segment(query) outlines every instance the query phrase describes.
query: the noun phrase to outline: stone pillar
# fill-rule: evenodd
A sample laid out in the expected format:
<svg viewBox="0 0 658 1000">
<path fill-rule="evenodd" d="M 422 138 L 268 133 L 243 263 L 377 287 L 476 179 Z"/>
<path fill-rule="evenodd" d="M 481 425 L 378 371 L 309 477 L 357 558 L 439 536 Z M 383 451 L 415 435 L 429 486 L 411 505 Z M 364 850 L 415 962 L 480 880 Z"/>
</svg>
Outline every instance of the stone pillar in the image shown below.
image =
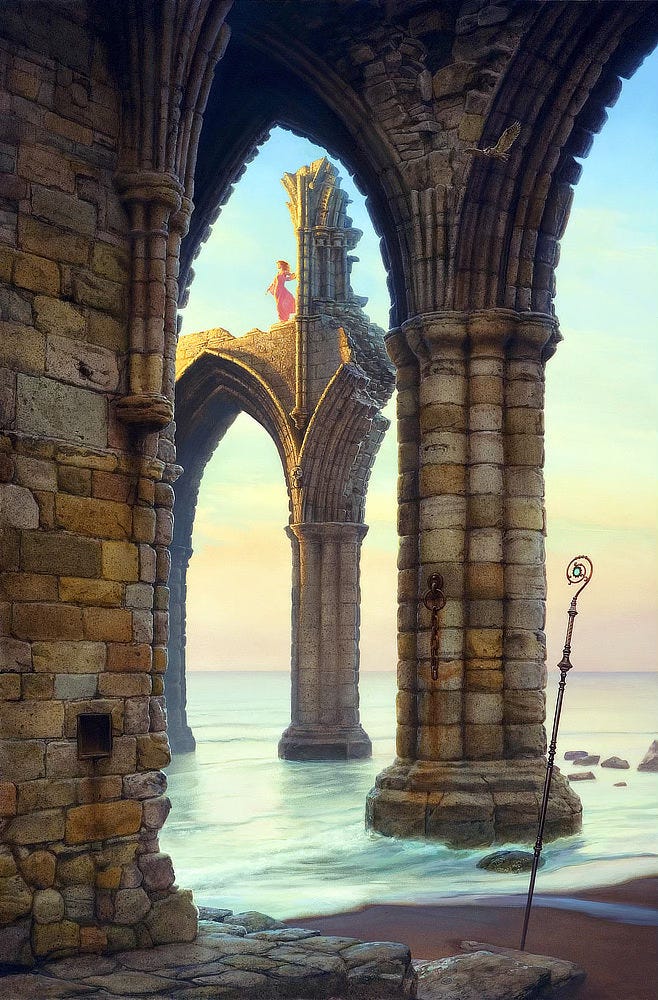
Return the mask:
<svg viewBox="0 0 658 1000">
<path fill-rule="evenodd" d="M 427 837 L 462 846 L 535 838 L 545 774 L 545 641 L 543 631 L 545 604 L 543 478 L 543 402 L 544 364 L 559 339 L 556 319 L 545 315 L 493 309 L 464 314 L 447 312 L 415 317 L 386 340 L 398 372 L 398 424 L 400 444 L 399 675 L 397 761 L 379 775 L 367 803 L 367 825 L 386 835 Z M 560 773 L 555 771 L 545 832 L 546 840 L 580 829 L 581 804 Z M 447 603 L 442 613 L 438 681 L 430 679 L 430 614 L 421 602 L 431 573 L 442 573 Z"/>
<path fill-rule="evenodd" d="M 291 722 L 279 742 L 279 756 L 286 759 L 304 760 L 364 758 L 371 755 L 371 742 L 360 724 L 358 707 L 360 567 L 360 546 L 368 527 L 360 523 L 296 523 L 285 530 L 292 541 L 293 557 L 292 616 L 292 677 Z"/>
<path fill-rule="evenodd" d="M 170 635 L 168 647 L 168 661 L 165 679 L 165 691 L 167 708 L 168 732 L 172 752 L 181 753 L 194 751 L 196 742 L 186 717 L 186 575 L 192 552 L 190 547 L 174 543 L 170 546 L 171 560 L 171 568 L 169 581 L 170 599 L 169 611 L 170 619 Z"/>
</svg>

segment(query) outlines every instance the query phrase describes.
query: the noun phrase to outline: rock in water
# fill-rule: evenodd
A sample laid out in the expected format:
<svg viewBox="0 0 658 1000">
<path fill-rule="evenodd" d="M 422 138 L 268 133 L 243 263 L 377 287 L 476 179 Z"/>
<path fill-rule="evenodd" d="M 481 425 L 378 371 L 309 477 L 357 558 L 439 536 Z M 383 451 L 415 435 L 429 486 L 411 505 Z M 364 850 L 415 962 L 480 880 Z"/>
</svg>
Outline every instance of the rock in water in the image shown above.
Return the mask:
<svg viewBox="0 0 658 1000">
<path fill-rule="evenodd" d="M 568 751 L 564 753 L 564 760 L 576 760 L 579 758 L 588 756 L 588 751 L 577 750 L 575 751 Z"/>
<path fill-rule="evenodd" d="M 478 868 L 501 873 L 520 873 L 530 871 L 532 867 L 533 853 L 517 850 L 501 850 L 481 858 L 477 863 Z M 540 858 L 539 867 L 545 863 L 544 858 Z"/>
<path fill-rule="evenodd" d="M 573 781 L 591 780 L 595 780 L 595 776 L 592 771 L 587 771 L 583 772 L 577 772 L 571 773 L 567 775 L 568 780 Z"/>
<path fill-rule="evenodd" d="M 602 768 L 622 769 L 630 769 L 629 761 L 616 756 L 612 756 L 604 760 L 600 763 Z"/>
<path fill-rule="evenodd" d="M 638 771 L 645 771 L 654 772 L 658 771 L 658 740 L 654 740 L 651 744 L 646 754 L 638 766 Z"/>
<path fill-rule="evenodd" d="M 627 787 L 627 783 L 623 781 L 619 782 L 615 782 L 613 787 Z"/>
<path fill-rule="evenodd" d="M 245 911 L 238 913 L 233 913 L 230 920 L 231 924 L 245 927 L 247 933 L 251 933 L 273 929 L 283 929 L 286 925 L 269 916 L 258 911 Z"/>
<path fill-rule="evenodd" d="M 587 756 L 580 757 L 574 760 L 574 764 L 581 766 L 593 766 L 598 764 L 600 760 L 600 755 L 585 755 Z"/>
</svg>

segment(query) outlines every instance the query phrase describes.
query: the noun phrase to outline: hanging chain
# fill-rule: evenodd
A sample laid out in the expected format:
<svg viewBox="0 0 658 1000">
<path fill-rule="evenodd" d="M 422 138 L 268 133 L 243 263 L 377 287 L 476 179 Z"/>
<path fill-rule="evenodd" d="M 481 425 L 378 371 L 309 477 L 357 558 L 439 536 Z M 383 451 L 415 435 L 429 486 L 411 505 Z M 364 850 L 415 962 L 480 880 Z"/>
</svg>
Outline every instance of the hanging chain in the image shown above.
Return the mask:
<svg viewBox="0 0 658 1000">
<path fill-rule="evenodd" d="M 438 677 L 440 657 L 440 625 L 439 616 L 440 612 L 445 606 L 447 600 L 443 590 L 444 580 L 441 574 L 431 574 L 428 579 L 428 590 L 423 598 L 424 605 L 431 613 L 430 657 L 431 673 L 432 680 L 436 681 Z"/>
</svg>

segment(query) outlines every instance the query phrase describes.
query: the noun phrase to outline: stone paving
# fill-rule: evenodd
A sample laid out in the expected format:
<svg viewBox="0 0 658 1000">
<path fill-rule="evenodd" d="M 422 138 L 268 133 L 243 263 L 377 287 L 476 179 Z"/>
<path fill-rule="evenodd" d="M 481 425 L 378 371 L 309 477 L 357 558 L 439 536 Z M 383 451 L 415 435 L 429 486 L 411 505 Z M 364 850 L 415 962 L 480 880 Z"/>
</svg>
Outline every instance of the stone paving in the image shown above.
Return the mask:
<svg viewBox="0 0 658 1000">
<path fill-rule="evenodd" d="M 234 914 L 229 910 L 204 909 L 196 942 L 120 952 L 112 956 L 87 955 L 58 959 L 26 973 L 8 975 L 0 981 L 0 1000 L 167 1000 L 322 1000 L 388 1000 L 417 997 L 422 1000 L 564 1000 L 575 995 L 585 978 L 585 972 L 569 962 L 468 941 L 461 942 L 463 954 L 435 961 L 412 960 L 408 946 L 391 942 L 364 942 L 354 938 L 321 935 L 319 931 L 288 927 L 256 911 Z"/>
<path fill-rule="evenodd" d="M 175 1000 L 264 1000 L 347 997 L 374 1000 L 415 995 L 416 975 L 408 946 L 395 943 L 365 943 L 353 938 L 321 936 L 319 932 L 285 927 L 247 933 L 245 928 L 235 925 L 225 927 L 213 921 L 200 921 L 199 936 L 194 944 L 167 945 L 118 953 L 112 956 L 81 956 L 50 962 L 28 973 L 7 976 L 0 981 L 0 1000 L 75 1000 L 82 997 L 92 1000 L 164 1000 L 171 997 Z"/>
</svg>

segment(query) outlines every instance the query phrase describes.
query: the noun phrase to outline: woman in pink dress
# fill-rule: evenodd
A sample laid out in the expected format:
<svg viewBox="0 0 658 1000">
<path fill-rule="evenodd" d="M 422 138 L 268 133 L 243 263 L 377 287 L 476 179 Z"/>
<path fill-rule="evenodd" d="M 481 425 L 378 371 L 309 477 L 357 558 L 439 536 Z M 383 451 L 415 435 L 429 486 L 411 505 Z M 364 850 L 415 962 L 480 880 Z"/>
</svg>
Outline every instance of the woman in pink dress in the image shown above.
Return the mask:
<svg viewBox="0 0 658 1000">
<path fill-rule="evenodd" d="M 296 274 L 291 272 L 289 264 L 286 261 L 280 260 L 276 262 L 277 266 L 277 273 L 274 279 L 266 291 L 274 295 L 278 315 L 280 322 L 286 322 L 295 311 L 296 307 L 295 297 L 291 293 L 285 286 L 286 281 L 296 280 Z"/>
</svg>

